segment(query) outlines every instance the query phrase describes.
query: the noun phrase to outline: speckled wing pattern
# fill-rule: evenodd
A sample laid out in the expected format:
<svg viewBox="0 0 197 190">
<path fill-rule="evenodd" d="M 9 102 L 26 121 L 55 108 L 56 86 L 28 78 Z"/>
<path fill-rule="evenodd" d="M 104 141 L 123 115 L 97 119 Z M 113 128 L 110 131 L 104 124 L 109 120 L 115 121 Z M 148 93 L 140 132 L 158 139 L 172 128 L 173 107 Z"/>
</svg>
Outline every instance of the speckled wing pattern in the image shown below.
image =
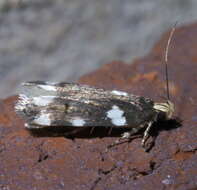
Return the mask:
<svg viewBox="0 0 197 190">
<path fill-rule="evenodd" d="M 135 128 L 152 120 L 155 116 L 157 114 L 153 107 L 153 101 L 147 98 L 126 93 L 126 92 L 114 90 L 110 91 L 74 83 L 53 83 L 38 81 L 28 82 L 23 84 L 23 90 L 19 97 L 18 101 L 15 107 L 17 113 L 23 116 L 27 123 L 26 127 L 31 128 L 41 128 L 47 126 L 67 126 L 82 127 L 89 126 L 93 127 L 97 126 L 114 127 L 128 127 Z"/>
</svg>

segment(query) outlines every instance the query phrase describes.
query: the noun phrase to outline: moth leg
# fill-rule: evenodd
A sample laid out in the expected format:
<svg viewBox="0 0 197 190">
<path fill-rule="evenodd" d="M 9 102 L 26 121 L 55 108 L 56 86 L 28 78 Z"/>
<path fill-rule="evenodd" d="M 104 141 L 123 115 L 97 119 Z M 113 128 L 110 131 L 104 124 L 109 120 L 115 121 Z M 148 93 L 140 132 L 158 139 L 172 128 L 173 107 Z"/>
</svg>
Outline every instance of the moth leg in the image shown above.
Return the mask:
<svg viewBox="0 0 197 190">
<path fill-rule="evenodd" d="M 108 148 L 110 148 L 117 145 L 122 144 L 129 141 L 127 140 L 130 140 L 131 136 L 137 133 L 138 131 L 138 129 L 136 128 L 132 128 L 130 131 L 126 132 L 123 133 L 120 138 L 113 143 L 108 146 Z"/>
<path fill-rule="evenodd" d="M 128 139 L 133 135 L 138 132 L 138 129 L 136 128 L 132 128 L 129 132 L 125 132 L 122 134 L 120 139 Z"/>
<path fill-rule="evenodd" d="M 90 134 L 91 135 L 92 135 L 95 128 L 96 127 L 91 127 Z"/>
<path fill-rule="evenodd" d="M 108 132 L 108 135 L 111 135 L 112 129 L 112 128 L 111 126 Z"/>
<path fill-rule="evenodd" d="M 148 124 L 148 125 L 144 133 L 143 138 L 141 143 L 143 148 L 144 146 L 145 148 L 145 144 L 147 140 L 150 136 L 150 134 L 149 133 L 153 123 L 151 120 Z"/>
<path fill-rule="evenodd" d="M 87 128 L 78 128 L 74 130 L 69 132 L 64 133 L 64 137 L 71 137 L 76 135 L 81 132 L 85 130 L 87 130 Z"/>
</svg>

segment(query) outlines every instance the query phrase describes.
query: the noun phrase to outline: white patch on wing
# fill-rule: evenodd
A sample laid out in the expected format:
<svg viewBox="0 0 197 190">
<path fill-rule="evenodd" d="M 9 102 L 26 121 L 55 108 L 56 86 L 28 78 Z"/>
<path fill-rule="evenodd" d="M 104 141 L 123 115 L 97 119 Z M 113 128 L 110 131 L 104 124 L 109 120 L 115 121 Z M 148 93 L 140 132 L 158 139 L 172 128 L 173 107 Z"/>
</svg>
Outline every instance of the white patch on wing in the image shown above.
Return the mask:
<svg viewBox="0 0 197 190">
<path fill-rule="evenodd" d="M 127 92 L 114 90 L 110 92 L 113 93 L 111 94 L 123 96 L 127 96 L 129 94 Z"/>
<path fill-rule="evenodd" d="M 38 125 L 50 126 L 51 124 L 50 113 L 41 112 L 39 116 L 39 118 L 38 116 L 35 120 L 34 118 L 34 123 Z"/>
<path fill-rule="evenodd" d="M 50 85 L 38 85 L 39 87 L 47 91 L 57 91 L 56 86 Z"/>
<path fill-rule="evenodd" d="M 46 106 L 53 102 L 54 98 L 56 98 L 56 96 L 37 96 L 39 97 L 34 97 L 32 101 L 33 103 L 34 104 L 38 106 Z"/>
<path fill-rule="evenodd" d="M 72 124 L 72 126 L 78 126 L 79 127 L 84 126 L 85 122 L 85 120 L 79 117 L 77 117 L 70 121 Z"/>
<path fill-rule="evenodd" d="M 43 126 L 39 125 L 33 125 L 26 123 L 24 124 L 25 128 L 30 129 L 39 129 Z"/>
<path fill-rule="evenodd" d="M 126 120 L 127 119 L 123 116 L 124 112 L 124 111 L 121 110 L 118 106 L 114 105 L 111 110 L 110 109 L 107 113 L 107 117 L 111 119 L 112 124 L 114 124 L 116 126 L 123 126 L 127 125 Z"/>
</svg>

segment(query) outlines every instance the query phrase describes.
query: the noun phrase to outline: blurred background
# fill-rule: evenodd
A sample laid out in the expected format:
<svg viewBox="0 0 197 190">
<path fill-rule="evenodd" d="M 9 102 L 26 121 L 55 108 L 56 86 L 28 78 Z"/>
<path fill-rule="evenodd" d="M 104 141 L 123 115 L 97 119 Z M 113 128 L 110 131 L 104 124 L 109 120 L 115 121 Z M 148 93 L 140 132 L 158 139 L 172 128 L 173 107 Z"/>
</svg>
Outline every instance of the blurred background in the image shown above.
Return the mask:
<svg viewBox="0 0 197 190">
<path fill-rule="evenodd" d="M 181 25 L 193 22 L 197 19 L 197 0 L 97 0 L 0 0 L 0 99 L 17 93 L 20 83 L 25 81 L 34 80 L 65 81 L 74 82 L 81 76 L 100 67 L 100 66 L 113 60 L 120 60 L 131 63 L 134 58 L 140 57 L 146 55 L 163 33 L 171 28 L 176 21 Z"/>
</svg>

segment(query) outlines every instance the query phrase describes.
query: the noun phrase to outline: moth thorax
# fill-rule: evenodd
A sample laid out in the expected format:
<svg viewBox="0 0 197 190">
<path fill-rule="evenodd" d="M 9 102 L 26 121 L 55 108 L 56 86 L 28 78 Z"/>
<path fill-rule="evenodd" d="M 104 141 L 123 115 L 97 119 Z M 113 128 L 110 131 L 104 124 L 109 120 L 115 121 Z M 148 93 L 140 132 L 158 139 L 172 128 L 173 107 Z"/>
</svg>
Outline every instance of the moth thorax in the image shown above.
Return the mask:
<svg viewBox="0 0 197 190">
<path fill-rule="evenodd" d="M 165 103 L 154 103 L 154 108 L 156 111 L 165 113 L 165 115 L 167 119 L 171 119 L 174 111 L 174 104 L 170 101 L 169 100 Z"/>
</svg>

